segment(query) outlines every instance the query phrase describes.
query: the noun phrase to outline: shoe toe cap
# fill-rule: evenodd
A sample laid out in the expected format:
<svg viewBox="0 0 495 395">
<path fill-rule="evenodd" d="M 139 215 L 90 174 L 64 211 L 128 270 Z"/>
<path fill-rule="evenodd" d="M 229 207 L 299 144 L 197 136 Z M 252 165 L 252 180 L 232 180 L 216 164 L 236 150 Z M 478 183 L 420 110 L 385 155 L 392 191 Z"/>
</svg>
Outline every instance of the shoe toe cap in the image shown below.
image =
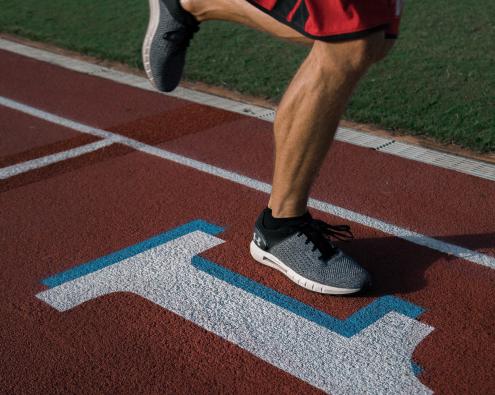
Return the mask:
<svg viewBox="0 0 495 395">
<path fill-rule="evenodd" d="M 368 271 L 361 266 L 352 258 L 348 256 L 341 251 L 337 255 L 331 259 L 326 264 L 326 269 L 324 275 L 324 281 L 328 284 L 336 287 L 352 289 L 364 289 L 371 285 L 371 277 Z"/>
</svg>

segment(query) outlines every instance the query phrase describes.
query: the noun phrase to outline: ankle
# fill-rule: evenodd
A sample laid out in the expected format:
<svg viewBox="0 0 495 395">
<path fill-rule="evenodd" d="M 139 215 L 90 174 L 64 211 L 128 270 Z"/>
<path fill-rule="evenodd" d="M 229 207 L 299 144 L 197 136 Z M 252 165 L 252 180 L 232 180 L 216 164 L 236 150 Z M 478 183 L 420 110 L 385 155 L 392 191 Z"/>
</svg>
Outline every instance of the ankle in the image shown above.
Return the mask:
<svg viewBox="0 0 495 395">
<path fill-rule="evenodd" d="M 289 218 L 298 217 L 302 216 L 308 211 L 306 205 L 297 207 L 293 206 L 287 206 L 273 205 L 269 203 L 267 206 L 271 211 L 271 215 L 275 218 Z"/>
</svg>

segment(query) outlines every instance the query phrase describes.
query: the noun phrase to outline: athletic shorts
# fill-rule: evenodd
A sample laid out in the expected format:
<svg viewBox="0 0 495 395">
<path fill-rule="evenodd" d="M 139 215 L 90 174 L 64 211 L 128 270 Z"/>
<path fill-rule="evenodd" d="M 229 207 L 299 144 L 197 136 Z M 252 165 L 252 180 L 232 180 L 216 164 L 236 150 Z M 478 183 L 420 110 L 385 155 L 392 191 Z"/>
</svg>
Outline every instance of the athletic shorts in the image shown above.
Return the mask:
<svg viewBox="0 0 495 395">
<path fill-rule="evenodd" d="M 246 0 L 250 3 L 279 21 L 291 27 L 307 37 L 324 41 L 337 41 L 362 37 L 374 31 L 385 30 L 385 38 L 398 38 L 400 20 L 404 0 Z"/>
</svg>

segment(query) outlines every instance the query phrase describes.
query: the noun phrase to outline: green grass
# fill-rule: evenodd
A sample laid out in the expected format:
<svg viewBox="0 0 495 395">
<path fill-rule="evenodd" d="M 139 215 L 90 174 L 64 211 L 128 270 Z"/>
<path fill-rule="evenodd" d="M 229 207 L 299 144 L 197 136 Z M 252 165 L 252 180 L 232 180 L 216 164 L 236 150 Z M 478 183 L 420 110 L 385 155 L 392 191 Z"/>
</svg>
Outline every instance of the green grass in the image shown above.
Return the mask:
<svg viewBox="0 0 495 395">
<path fill-rule="evenodd" d="M 361 83 L 352 100 L 345 117 L 354 121 L 375 124 L 397 133 L 431 136 L 441 142 L 454 143 L 482 152 L 495 152 L 495 7 L 494 0 L 480 0 L 476 2 L 438 0 L 434 1 L 416 0 L 407 3 L 400 37 L 394 50 L 385 61 L 375 66 Z M 123 62 L 135 67 L 141 67 L 140 48 L 146 27 L 148 10 L 146 1 L 114 0 L 52 0 L 48 1 L 22 0 L 0 0 L 0 30 L 37 40 L 44 41 L 100 58 Z M 204 24 L 192 44 L 188 57 L 185 78 L 192 81 L 200 81 L 275 100 L 280 98 L 292 76 L 307 53 L 307 48 L 274 39 L 262 33 L 226 22 L 210 22 Z"/>
</svg>

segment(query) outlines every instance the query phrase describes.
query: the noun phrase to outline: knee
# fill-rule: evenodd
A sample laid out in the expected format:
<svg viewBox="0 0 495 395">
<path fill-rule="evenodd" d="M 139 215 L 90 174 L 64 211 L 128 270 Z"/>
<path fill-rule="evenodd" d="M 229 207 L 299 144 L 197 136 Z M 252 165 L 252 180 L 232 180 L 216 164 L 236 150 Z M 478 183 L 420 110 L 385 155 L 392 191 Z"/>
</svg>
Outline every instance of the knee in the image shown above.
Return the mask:
<svg viewBox="0 0 495 395">
<path fill-rule="evenodd" d="M 319 67 L 323 69 L 329 69 L 333 74 L 337 71 L 350 75 L 360 75 L 367 71 L 368 68 L 375 63 L 385 58 L 393 45 L 393 40 L 386 40 L 383 32 L 377 32 L 363 38 L 355 40 L 351 40 L 334 43 L 320 41 L 316 41 L 312 51 L 316 62 Z"/>
</svg>

